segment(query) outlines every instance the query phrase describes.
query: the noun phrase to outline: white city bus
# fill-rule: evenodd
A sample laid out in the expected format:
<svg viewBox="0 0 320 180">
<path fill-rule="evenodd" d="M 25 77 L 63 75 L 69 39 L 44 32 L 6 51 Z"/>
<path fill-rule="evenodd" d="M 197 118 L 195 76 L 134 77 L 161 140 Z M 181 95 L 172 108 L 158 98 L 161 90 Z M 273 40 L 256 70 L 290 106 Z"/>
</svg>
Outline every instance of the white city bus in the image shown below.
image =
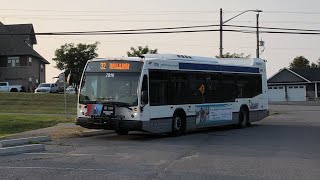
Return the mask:
<svg viewBox="0 0 320 180">
<path fill-rule="evenodd" d="M 113 59 L 93 59 L 88 61 L 83 72 L 79 93 L 76 124 L 90 129 L 113 129 L 119 134 L 126 134 L 130 131 L 145 131 L 155 133 L 163 133 L 168 132 L 178 136 L 184 132 L 201 128 L 233 124 L 240 128 L 246 127 L 252 122 L 260 120 L 268 116 L 268 99 L 265 60 L 253 58 L 238 58 L 222 59 L 170 54 L 149 54 L 140 57 Z"/>
</svg>

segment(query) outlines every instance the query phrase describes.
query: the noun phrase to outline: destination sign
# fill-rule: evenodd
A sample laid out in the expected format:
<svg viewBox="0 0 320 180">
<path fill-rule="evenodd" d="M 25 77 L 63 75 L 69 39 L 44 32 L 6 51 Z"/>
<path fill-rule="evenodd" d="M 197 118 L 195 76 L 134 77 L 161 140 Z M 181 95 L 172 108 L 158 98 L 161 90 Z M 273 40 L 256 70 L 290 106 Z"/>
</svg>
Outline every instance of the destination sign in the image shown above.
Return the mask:
<svg viewBox="0 0 320 180">
<path fill-rule="evenodd" d="M 122 70 L 129 70 L 130 68 L 130 64 L 128 63 L 109 63 L 109 69 Z"/>
<path fill-rule="evenodd" d="M 118 60 L 114 61 L 99 61 L 89 62 L 87 66 L 85 71 L 88 72 L 141 72 L 141 71 L 143 64 L 142 62 L 138 62 L 134 61 L 135 62 L 129 61 Z"/>
</svg>

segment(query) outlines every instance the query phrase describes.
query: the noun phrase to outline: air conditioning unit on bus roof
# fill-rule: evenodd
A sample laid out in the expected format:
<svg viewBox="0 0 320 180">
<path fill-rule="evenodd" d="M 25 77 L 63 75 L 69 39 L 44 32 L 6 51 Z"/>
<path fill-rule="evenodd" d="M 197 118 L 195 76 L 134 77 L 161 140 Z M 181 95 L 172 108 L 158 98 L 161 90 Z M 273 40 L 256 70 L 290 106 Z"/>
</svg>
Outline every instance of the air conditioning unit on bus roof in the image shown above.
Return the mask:
<svg viewBox="0 0 320 180">
<path fill-rule="evenodd" d="M 207 61 L 217 63 L 219 62 L 214 58 L 205 57 L 195 56 L 182 55 L 176 54 L 144 54 L 143 57 L 146 58 L 154 58 L 168 60 L 178 60 L 195 61 Z"/>
</svg>

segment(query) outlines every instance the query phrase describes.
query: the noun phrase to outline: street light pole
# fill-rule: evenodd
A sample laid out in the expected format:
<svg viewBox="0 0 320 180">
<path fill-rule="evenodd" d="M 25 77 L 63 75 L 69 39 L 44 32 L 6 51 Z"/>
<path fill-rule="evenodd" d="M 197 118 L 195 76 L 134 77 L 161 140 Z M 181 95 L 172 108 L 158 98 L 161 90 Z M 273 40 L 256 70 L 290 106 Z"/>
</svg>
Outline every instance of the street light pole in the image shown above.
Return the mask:
<svg viewBox="0 0 320 180">
<path fill-rule="evenodd" d="M 223 11 L 221 7 L 220 9 L 220 58 L 222 58 L 223 54 Z"/>
<path fill-rule="evenodd" d="M 259 41 L 259 13 L 256 14 L 256 18 L 257 28 L 256 26 L 257 30 L 256 29 L 257 37 L 257 45 L 256 54 L 256 58 L 259 58 L 260 51 L 259 46 L 260 46 Z"/>
<path fill-rule="evenodd" d="M 225 21 L 223 21 L 223 12 L 221 7 L 220 9 L 220 58 L 224 57 L 223 56 L 223 37 L 222 39 L 223 31 L 223 24 L 224 24 L 243 14 L 247 12 L 256 12 L 257 14 L 257 57 L 259 57 L 259 13 L 264 11 L 260 10 L 248 10 L 244 11 L 229 19 Z"/>
</svg>

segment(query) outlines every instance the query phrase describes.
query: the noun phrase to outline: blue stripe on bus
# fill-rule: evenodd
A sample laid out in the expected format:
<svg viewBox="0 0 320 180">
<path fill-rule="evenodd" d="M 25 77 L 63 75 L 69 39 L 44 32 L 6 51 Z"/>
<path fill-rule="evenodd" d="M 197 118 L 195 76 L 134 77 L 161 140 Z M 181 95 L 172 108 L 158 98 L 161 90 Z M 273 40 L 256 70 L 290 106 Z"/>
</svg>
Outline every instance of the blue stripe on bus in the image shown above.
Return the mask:
<svg viewBox="0 0 320 180">
<path fill-rule="evenodd" d="M 223 71 L 234 72 L 238 72 L 255 73 L 259 73 L 259 68 L 251 67 L 245 67 L 233 66 L 221 65 L 203 64 L 184 63 L 179 63 L 179 69 L 197 70 L 203 70 L 216 71 L 225 72 Z"/>
</svg>

